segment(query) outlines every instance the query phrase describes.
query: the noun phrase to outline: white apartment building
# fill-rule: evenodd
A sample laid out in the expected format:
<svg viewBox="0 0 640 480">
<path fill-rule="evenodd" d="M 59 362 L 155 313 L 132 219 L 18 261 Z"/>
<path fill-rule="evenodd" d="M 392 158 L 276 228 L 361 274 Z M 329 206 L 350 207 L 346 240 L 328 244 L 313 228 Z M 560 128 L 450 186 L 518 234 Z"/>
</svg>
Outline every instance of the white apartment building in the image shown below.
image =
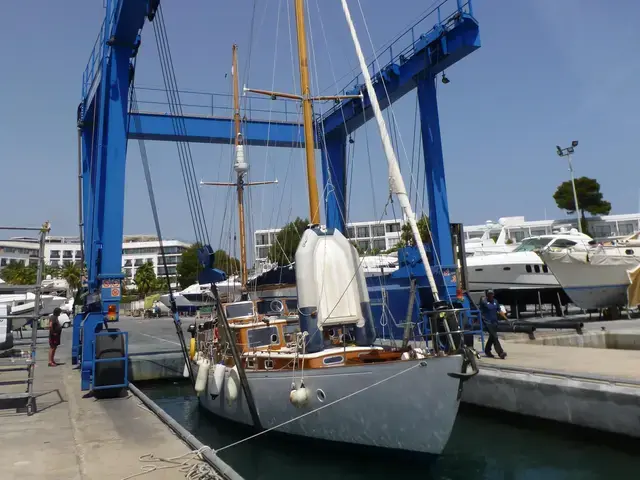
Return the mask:
<svg viewBox="0 0 640 480">
<path fill-rule="evenodd" d="M 506 236 L 517 243 L 526 237 L 550 234 L 564 226 L 578 228 L 577 218 L 568 218 L 557 220 L 546 220 L 526 221 L 524 217 L 504 217 L 495 222 L 488 221 L 485 225 L 472 225 L 464 227 L 466 240 L 481 237 L 490 224 L 492 234 L 498 235 L 502 227 L 506 227 Z M 603 240 L 607 238 L 630 235 L 640 230 L 640 213 L 624 214 L 588 217 L 589 232 L 585 232 L 592 236 L 596 240 Z"/>
<path fill-rule="evenodd" d="M 367 222 L 353 222 L 347 224 L 347 236 L 351 239 L 362 249 L 366 251 L 376 250 L 383 251 L 395 246 L 400 239 L 401 233 L 402 222 L 397 220 L 385 220 L 377 222 L 373 221 Z M 267 229 L 265 230 L 257 230 L 254 235 L 254 243 L 255 247 L 254 256 L 256 262 L 266 262 L 269 250 L 274 241 L 276 236 L 280 229 Z"/>
<path fill-rule="evenodd" d="M 153 264 L 156 275 L 165 275 L 160 248 L 160 244 L 157 237 L 148 235 L 128 235 L 123 237 L 122 265 L 128 284 L 132 284 L 137 268 L 148 262 Z M 81 247 L 78 237 L 48 236 L 46 242 L 44 255 L 46 264 L 61 267 L 75 262 L 79 262 L 81 258 Z M 26 265 L 37 262 L 38 238 L 22 237 L 15 237 L 8 240 L 0 240 L 0 268 L 15 262 L 21 262 Z M 177 265 L 183 252 L 188 248 L 191 244 L 176 240 L 163 240 L 164 249 L 167 260 L 167 271 L 171 277 L 177 278 Z"/>
<path fill-rule="evenodd" d="M 577 218 L 567 218 L 559 220 L 544 220 L 526 221 L 524 215 L 516 217 L 502 217 L 496 222 L 488 220 L 485 224 L 464 226 L 466 240 L 481 237 L 490 227 L 492 235 L 499 235 L 502 227 L 506 227 L 507 237 L 517 243 L 526 237 L 550 234 L 562 227 L 578 227 Z M 347 224 L 347 235 L 357 243 L 359 247 L 365 250 L 377 249 L 383 251 L 393 247 L 400 239 L 403 221 L 393 220 L 386 220 L 379 222 L 355 222 Z M 640 213 L 587 217 L 591 235 L 597 240 L 613 237 L 629 235 L 640 230 Z M 267 260 L 269 249 L 273 243 L 276 235 L 281 229 L 267 229 L 255 231 L 255 258 L 257 262 L 263 262 Z"/>
</svg>

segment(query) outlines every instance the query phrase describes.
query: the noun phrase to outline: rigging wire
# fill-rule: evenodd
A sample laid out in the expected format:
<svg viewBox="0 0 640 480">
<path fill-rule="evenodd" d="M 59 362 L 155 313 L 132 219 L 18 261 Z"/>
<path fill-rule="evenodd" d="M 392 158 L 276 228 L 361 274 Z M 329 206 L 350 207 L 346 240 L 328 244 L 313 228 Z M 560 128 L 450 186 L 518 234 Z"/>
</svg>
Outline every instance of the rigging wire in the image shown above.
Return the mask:
<svg viewBox="0 0 640 480">
<path fill-rule="evenodd" d="M 183 355 L 192 383 L 195 381 L 192 366 L 189 360 L 187 347 L 182 328 L 180 324 L 175 298 L 168 269 L 166 256 L 155 198 L 145 143 L 144 139 L 139 139 L 138 141 L 145 179 L 147 187 L 154 223 L 159 244 L 162 264 L 167 285 L 171 308 L 173 314 L 176 331 L 181 347 Z M 136 94 L 133 81 L 130 90 L 130 103 L 133 111 L 138 112 L 138 106 Z M 137 114 L 134 119 L 136 130 L 141 131 L 140 119 Z"/>
<path fill-rule="evenodd" d="M 427 221 L 426 229 L 429 233 L 430 241 L 432 247 L 432 253 L 436 264 L 442 277 L 444 277 L 442 265 L 438 254 L 430 227 Z M 369 30 L 365 15 L 362 7 L 361 0 L 357 0 L 360 11 L 367 36 L 372 49 L 375 51 L 371 34 Z M 389 108 L 394 119 L 395 119 L 395 113 L 387 87 L 386 82 L 381 82 L 385 92 L 385 94 L 389 103 Z M 399 134 L 400 143 L 404 152 L 405 158 L 408 158 L 407 151 L 403 140 L 401 134 Z M 377 57 L 374 61 L 379 72 L 381 70 Z M 450 295 L 447 288 L 447 294 L 448 300 L 452 300 Z"/>
<path fill-rule="evenodd" d="M 158 6 L 155 20 L 153 24 L 157 47 L 161 62 L 161 70 L 169 104 L 172 115 L 172 121 L 176 135 L 186 135 L 186 127 L 174 68 L 164 20 L 162 5 Z M 177 143 L 183 177 L 192 214 L 192 220 L 197 241 L 202 245 L 210 243 L 200 193 L 197 184 L 193 159 L 189 142 L 179 141 Z"/>
</svg>

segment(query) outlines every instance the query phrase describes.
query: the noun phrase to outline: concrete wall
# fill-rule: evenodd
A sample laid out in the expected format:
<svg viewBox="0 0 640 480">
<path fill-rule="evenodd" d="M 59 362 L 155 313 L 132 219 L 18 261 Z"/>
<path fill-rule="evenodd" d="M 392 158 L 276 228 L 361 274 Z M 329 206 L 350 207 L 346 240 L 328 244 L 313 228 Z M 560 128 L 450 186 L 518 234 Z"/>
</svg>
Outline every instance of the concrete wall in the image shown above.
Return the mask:
<svg viewBox="0 0 640 480">
<path fill-rule="evenodd" d="M 601 331 L 599 332 L 586 332 L 582 334 L 565 334 L 549 336 L 541 336 L 533 340 L 518 340 L 517 343 L 528 343 L 557 346 L 615 349 L 632 350 L 640 350 L 640 333 L 636 332 L 617 332 Z"/>
<path fill-rule="evenodd" d="M 467 382 L 464 387 L 462 401 L 466 403 L 596 429 L 640 438 L 640 386 L 624 385 L 516 372 L 482 368 L 479 374 Z"/>
</svg>

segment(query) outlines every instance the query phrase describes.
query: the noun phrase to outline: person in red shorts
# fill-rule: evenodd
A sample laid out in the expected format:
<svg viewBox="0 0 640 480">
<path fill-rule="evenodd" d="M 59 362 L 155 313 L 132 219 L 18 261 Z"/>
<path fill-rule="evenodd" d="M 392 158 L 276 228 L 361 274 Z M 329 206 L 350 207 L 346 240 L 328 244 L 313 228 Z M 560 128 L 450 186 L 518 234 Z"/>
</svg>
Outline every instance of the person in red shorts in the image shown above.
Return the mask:
<svg viewBox="0 0 640 480">
<path fill-rule="evenodd" d="M 49 359 L 48 366 L 53 367 L 59 365 L 55 362 L 54 358 L 57 347 L 60 345 L 60 340 L 62 329 L 62 327 L 59 321 L 59 317 L 61 313 L 61 308 L 55 308 L 52 314 L 49 318 L 50 322 L 49 327 L 49 344 L 50 348 L 49 353 Z"/>
</svg>

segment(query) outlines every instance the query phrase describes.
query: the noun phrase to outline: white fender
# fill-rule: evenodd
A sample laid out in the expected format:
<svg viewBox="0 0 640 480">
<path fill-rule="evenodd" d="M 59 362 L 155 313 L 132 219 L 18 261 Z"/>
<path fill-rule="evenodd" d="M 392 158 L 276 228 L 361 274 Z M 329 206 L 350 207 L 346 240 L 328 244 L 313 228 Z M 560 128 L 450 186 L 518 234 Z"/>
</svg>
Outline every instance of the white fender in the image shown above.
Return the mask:
<svg viewBox="0 0 640 480">
<path fill-rule="evenodd" d="M 183 371 L 183 376 L 184 378 L 188 378 L 189 376 L 189 371 L 187 363 L 185 362 L 184 368 Z"/>
<path fill-rule="evenodd" d="M 205 358 L 198 361 L 199 368 L 195 384 L 195 390 L 197 395 L 199 395 L 205 391 L 208 377 L 208 373 L 210 366 L 210 361 Z"/>
<path fill-rule="evenodd" d="M 290 395 L 290 402 L 295 406 L 299 408 L 303 406 L 308 402 L 309 398 L 309 393 L 306 387 L 302 383 L 299 388 L 291 390 Z"/>
<path fill-rule="evenodd" d="M 410 358 L 410 353 L 408 352 L 403 352 L 401 356 L 401 360 L 409 360 Z"/>
<path fill-rule="evenodd" d="M 230 404 L 236 400 L 238 396 L 239 384 L 239 378 L 236 365 L 230 369 L 228 373 L 228 377 L 226 383 L 226 397 L 229 404 Z"/>
<path fill-rule="evenodd" d="M 219 363 L 211 367 L 209 375 L 208 388 L 208 393 L 215 397 L 221 394 L 223 388 L 226 368 L 223 364 Z"/>
</svg>

